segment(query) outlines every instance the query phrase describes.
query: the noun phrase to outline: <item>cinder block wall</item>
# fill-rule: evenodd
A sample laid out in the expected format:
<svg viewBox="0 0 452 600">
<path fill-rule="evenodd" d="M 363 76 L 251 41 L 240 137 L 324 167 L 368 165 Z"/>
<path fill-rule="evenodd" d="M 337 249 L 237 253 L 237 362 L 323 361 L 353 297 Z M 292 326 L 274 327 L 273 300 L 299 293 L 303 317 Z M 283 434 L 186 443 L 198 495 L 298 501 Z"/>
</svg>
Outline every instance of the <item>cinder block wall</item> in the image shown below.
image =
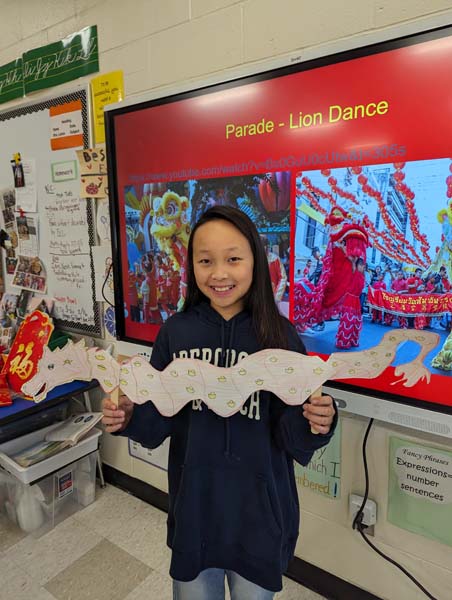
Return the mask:
<svg viewBox="0 0 452 600">
<path fill-rule="evenodd" d="M 90 25 L 98 25 L 101 73 L 119 69 L 124 71 L 127 96 L 168 86 L 173 87 L 213 75 L 227 75 L 228 71 L 244 66 L 258 71 L 268 59 L 294 55 L 306 58 L 450 23 L 452 14 L 452 0 L 320 0 L 314 3 L 303 0 L 108 0 L 0 0 L 0 66 L 12 60 L 24 51 L 50 43 Z M 308 490 L 299 489 L 302 499 L 302 532 L 297 552 L 300 557 L 387 600 L 422 600 L 426 597 L 400 573 L 370 550 L 351 528 L 348 512 L 348 496 L 350 492 L 363 493 L 363 472 L 361 460 L 361 445 L 366 423 L 358 418 L 344 418 L 342 432 L 342 487 L 340 500 L 327 500 Z M 438 440 L 425 436 L 413 438 L 408 431 L 377 424 L 369 442 L 369 465 L 371 481 L 371 497 L 377 501 L 379 512 L 374 541 L 378 547 L 400 562 L 437 597 L 446 600 L 452 596 L 452 549 L 395 527 L 386 521 L 388 462 L 388 437 L 393 434 L 440 446 Z M 107 438 L 103 449 L 106 462 L 125 472 L 165 489 L 165 475 L 156 469 L 129 457 L 126 440 Z M 16 149 L 3 149 L 5 159 Z M 452 446 L 442 443 L 443 447 L 450 450 Z M 451 520 L 443 526 L 451 527 Z"/>
</svg>

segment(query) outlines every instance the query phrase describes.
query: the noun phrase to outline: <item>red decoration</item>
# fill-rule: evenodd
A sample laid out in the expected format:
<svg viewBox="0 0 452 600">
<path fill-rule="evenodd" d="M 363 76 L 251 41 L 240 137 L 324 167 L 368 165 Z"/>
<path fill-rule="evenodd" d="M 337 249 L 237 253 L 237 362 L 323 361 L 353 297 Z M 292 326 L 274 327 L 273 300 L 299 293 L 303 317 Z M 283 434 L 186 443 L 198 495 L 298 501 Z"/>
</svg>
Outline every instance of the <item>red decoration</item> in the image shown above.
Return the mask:
<svg viewBox="0 0 452 600">
<path fill-rule="evenodd" d="M 8 386 L 6 374 L 0 374 L 0 406 L 7 406 L 12 404 L 12 396 L 10 390 Z"/>
<path fill-rule="evenodd" d="M 36 374 L 37 370 L 37 365 L 43 354 L 44 348 L 47 344 L 54 327 L 48 315 L 39 311 L 35 311 L 26 317 L 20 327 L 12 345 L 3 369 L 3 374 L 6 374 L 9 386 L 13 391 L 20 392 L 23 384 Z"/>
<path fill-rule="evenodd" d="M 290 203 L 290 173 L 282 171 L 284 172 L 270 173 L 259 183 L 259 195 L 264 206 L 267 212 L 275 212 L 285 210 L 287 209 Z"/>
</svg>

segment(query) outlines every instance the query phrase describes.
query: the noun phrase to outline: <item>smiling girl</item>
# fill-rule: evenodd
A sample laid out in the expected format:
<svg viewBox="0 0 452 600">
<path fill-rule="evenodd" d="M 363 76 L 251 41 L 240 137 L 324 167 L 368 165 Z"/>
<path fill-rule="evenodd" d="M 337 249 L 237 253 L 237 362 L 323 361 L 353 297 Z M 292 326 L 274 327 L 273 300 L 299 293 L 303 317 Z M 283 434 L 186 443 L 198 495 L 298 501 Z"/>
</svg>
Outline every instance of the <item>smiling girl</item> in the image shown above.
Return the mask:
<svg viewBox="0 0 452 600">
<path fill-rule="evenodd" d="M 299 508 L 293 459 L 306 466 L 315 450 L 328 443 L 334 429 L 337 414 L 330 396 L 312 399 L 302 407 L 286 405 L 271 392 L 261 391 L 253 394 L 239 412 L 228 418 L 219 417 L 200 401 L 195 401 L 170 418 L 161 416 L 151 402 L 135 406 L 123 396 L 117 409 L 108 398 L 104 403 L 104 422 L 107 431 L 127 436 L 149 448 L 157 448 L 169 435 L 171 439 L 168 472 L 169 485 L 168 544 L 172 550 L 171 573 L 175 600 L 224 600 L 226 577 L 233 600 L 270 600 L 282 587 L 282 575 L 294 553 L 299 527 Z M 170 318 L 161 329 L 153 348 L 151 364 L 161 371 L 175 358 L 199 358 L 219 366 L 230 367 L 248 355 L 266 348 L 282 348 L 304 353 L 305 349 L 292 325 L 279 313 L 274 300 L 266 254 L 254 224 L 242 211 L 228 206 L 214 206 L 203 214 L 193 230 L 188 244 L 187 293 L 183 310 Z M 319 435 L 313 435 L 311 426 Z"/>
</svg>

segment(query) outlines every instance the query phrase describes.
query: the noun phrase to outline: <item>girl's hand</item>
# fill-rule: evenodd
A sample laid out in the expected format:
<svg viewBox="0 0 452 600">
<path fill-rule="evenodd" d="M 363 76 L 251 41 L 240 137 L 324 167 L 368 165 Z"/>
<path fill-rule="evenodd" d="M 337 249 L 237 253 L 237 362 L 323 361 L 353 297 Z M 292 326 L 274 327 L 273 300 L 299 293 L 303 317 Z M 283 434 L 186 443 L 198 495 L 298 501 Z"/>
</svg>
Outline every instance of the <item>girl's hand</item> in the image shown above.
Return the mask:
<svg viewBox="0 0 452 600">
<path fill-rule="evenodd" d="M 303 415 L 309 422 L 312 428 L 317 432 L 323 434 L 328 434 L 330 430 L 334 417 L 335 411 L 332 398 L 329 396 L 321 396 L 313 398 L 311 397 L 309 401 L 303 404 Z"/>
<path fill-rule="evenodd" d="M 134 404 L 124 395 L 120 395 L 117 407 L 108 396 L 103 399 L 102 407 L 103 417 L 102 422 L 105 427 L 105 430 L 110 433 L 121 431 L 126 428 L 126 427 L 129 422 L 133 412 Z"/>
</svg>

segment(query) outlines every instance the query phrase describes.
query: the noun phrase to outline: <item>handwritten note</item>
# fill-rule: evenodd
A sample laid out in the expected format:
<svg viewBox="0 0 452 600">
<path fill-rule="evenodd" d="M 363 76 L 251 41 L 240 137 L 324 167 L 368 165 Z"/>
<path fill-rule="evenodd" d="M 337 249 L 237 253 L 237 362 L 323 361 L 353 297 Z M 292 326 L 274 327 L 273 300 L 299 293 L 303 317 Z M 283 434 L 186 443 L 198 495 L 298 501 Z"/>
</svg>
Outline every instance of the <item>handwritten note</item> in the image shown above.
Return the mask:
<svg viewBox="0 0 452 600">
<path fill-rule="evenodd" d="M 91 80 L 92 99 L 94 118 L 94 127 L 95 139 L 97 143 L 105 142 L 104 107 L 105 105 L 118 102 L 124 99 L 124 91 L 123 72 L 119 70 L 101 75 Z"/>
<path fill-rule="evenodd" d="M 44 209 L 49 227 L 49 233 L 48 246 L 51 254 L 71 255 L 78 254 L 90 254 L 89 242 L 87 212 L 86 200 L 76 197 L 71 190 L 66 189 L 62 186 L 55 185 L 52 189 L 55 190 L 52 194 L 47 193 L 44 203 Z"/>
<path fill-rule="evenodd" d="M 77 153 L 81 177 L 81 190 L 80 195 L 85 198 L 90 197 L 103 198 L 108 195 L 108 181 L 106 175 L 107 169 L 105 148 L 101 145 L 99 148 L 79 150 Z"/>
<path fill-rule="evenodd" d="M 107 168 L 105 146 L 98 146 L 100 147 L 89 149 L 77 150 L 77 154 L 79 165 L 81 175 L 86 175 L 107 174 Z"/>
<path fill-rule="evenodd" d="M 55 301 L 54 316 L 59 319 L 84 325 L 93 325 L 94 321 L 93 316 L 89 315 L 83 306 L 81 306 L 79 298 L 63 294 L 63 295 L 55 295 Z"/>
<path fill-rule="evenodd" d="M 89 270 L 89 257 L 75 257 L 57 256 L 53 255 L 51 258 L 51 267 L 56 281 L 66 284 L 77 289 L 83 289 L 90 283 Z"/>
</svg>

